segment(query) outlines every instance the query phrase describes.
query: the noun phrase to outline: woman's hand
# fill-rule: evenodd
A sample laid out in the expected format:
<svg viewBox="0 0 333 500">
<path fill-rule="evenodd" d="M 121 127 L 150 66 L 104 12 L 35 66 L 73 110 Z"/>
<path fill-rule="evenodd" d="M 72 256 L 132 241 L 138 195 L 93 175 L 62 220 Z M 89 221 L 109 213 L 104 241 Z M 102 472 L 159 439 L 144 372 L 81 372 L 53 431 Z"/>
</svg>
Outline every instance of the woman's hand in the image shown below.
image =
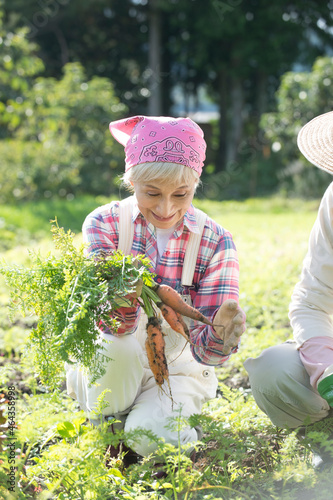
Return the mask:
<svg viewBox="0 0 333 500">
<path fill-rule="evenodd" d="M 224 345 L 222 351 L 223 354 L 227 355 L 231 352 L 232 348 L 237 346 L 241 336 L 246 329 L 246 316 L 244 312 L 240 307 L 236 301 L 232 299 L 228 299 L 222 304 L 214 318 L 214 329 L 218 337 L 224 341 Z"/>
<path fill-rule="evenodd" d="M 135 307 L 137 304 L 137 300 L 135 299 L 139 298 L 142 292 L 143 283 L 142 279 L 138 279 L 135 292 L 127 295 L 123 297 L 120 296 L 116 298 L 114 302 L 117 307 Z"/>
</svg>

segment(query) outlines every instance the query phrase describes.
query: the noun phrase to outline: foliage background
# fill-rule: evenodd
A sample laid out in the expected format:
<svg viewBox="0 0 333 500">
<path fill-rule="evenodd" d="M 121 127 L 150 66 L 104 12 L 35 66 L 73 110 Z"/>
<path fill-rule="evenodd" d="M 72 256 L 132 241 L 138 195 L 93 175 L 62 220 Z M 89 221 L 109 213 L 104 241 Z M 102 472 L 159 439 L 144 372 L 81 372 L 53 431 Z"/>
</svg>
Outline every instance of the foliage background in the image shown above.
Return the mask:
<svg viewBox="0 0 333 500">
<path fill-rule="evenodd" d="M 123 170 L 123 150 L 108 133 L 108 122 L 134 114 L 190 115 L 204 128 L 208 149 L 202 196 L 216 199 L 243 198 L 280 191 L 288 195 L 320 196 L 329 178 L 313 170 L 298 152 L 296 145 L 297 132 L 303 124 L 316 115 L 331 109 L 332 93 L 332 2 L 278 0 L 273 4 L 267 0 L 210 0 L 204 3 L 198 0 L 83 0 L 0 0 L 0 181 L 2 202 L 39 199 L 57 196 L 70 200 L 83 193 L 110 195 L 118 193 L 119 177 Z"/>
</svg>

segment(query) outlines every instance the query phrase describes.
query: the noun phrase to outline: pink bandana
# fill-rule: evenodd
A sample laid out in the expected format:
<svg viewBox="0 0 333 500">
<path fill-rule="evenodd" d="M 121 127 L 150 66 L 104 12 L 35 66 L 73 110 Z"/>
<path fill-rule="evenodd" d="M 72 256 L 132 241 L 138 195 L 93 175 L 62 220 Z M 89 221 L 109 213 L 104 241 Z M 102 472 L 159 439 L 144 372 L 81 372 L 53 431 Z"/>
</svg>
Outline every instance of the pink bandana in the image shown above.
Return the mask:
<svg viewBox="0 0 333 500">
<path fill-rule="evenodd" d="M 120 120 L 110 123 L 109 127 L 112 135 L 118 142 L 125 146 L 125 151 L 126 171 L 136 165 L 147 162 L 170 162 L 184 165 L 194 170 L 200 175 L 201 173 L 205 158 L 206 145 L 201 128 L 189 118 L 135 116 L 130 118 Z"/>
</svg>

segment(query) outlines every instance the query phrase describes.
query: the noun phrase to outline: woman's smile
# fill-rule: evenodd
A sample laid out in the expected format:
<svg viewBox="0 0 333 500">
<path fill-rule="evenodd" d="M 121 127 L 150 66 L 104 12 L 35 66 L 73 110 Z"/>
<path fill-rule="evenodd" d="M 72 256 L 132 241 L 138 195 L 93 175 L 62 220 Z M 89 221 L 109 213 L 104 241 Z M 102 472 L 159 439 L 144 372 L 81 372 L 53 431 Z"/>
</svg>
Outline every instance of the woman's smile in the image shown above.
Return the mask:
<svg viewBox="0 0 333 500">
<path fill-rule="evenodd" d="M 173 219 L 175 215 L 175 214 L 170 215 L 172 216 L 166 217 L 162 217 L 157 215 L 156 213 L 152 212 L 151 212 L 156 219 L 162 222 L 166 222 Z"/>
<path fill-rule="evenodd" d="M 195 190 L 195 181 L 193 178 L 193 182 L 176 185 L 171 185 L 161 181 L 154 181 L 149 184 L 138 182 L 134 182 L 134 189 L 139 209 L 148 222 L 161 229 L 165 229 L 170 228 L 181 220 L 189 208 L 192 202 Z"/>
</svg>

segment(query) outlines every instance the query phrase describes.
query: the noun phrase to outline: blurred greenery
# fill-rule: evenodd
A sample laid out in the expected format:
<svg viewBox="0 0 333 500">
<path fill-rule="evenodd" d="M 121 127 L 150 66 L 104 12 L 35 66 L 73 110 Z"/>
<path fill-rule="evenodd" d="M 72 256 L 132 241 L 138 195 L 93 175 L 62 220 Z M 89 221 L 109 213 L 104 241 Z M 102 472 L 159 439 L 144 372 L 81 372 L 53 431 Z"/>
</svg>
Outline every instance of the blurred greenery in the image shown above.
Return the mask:
<svg viewBox="0 0 333 500">
<path fill-rule="evenodd" d="M 277 94 L 277 110 L 262 116 L 262 126 L 267 138 L 276 150 L 276 156 L 279 160 L 280 166 L 277 179 L 281 190 L 292 191 L 297 195 L 308 196 L 320 196 L 331 179 L 329 174 L 313 167 L 300 153 L 297 147 L 296 140 L 297 135 L 302 126 L 316 116 L 329 111 L 333 110 L 333 95 L 332 91 L 333 75 L 333 57 L 321 57 L 316 60 L 311 72 L 289 72 L 283 75 Z"/>
<path fill-rule="evenodd" d="M 70 229 L 76 233 L 80 232 L 85 217 L 93 210 L 100 205 L 107 203 L 110 199 L 87 195 L 67 201 L 55 198 L 33 202 L 27 202 L 19 204 L 12 204 L 0 205 L 0 250 L 12 249 L 16 246 L 23 247 L 33 241 L 38 242 L 42 239 L 50 236 L 51 225 L 50 221 L 56 218 L 61 226 L 66 230 Z"/>
<path fill-rule="evenodd" d="M 108 130 L 109 120 L 117 119 L 125 108 L 114 96 L 111 82 L 104 78 L 96 77 L 88 81 L 80 63 L 70 63 L 65 66 L 63 78 L 59 81 L 52 78 L 37 78 L 34 83 L 26 92 L 22 100 L 9 100 L 5 117 L 13 138 L 0 141 L 0 154 L 2 158 L 0 169 L 1 194 L 0 201 L 26 200 L 52 196 L 56 194 L 61 197 L 67 197 L 80 192 L 89 192 L 93 194 L 109 194 L 114 188 L 114 181 L 116 177 L 113 173 L 121 162 L 123 151 L 119 144 L 112 140 Z"/>
<path fill-rule="evenodd" d="M 300 158 L 295 146 L 296 136 L 301 125 L 317 114 L 330 110 L 332 103 L 332 4 L 328 2 L 278 0 L 273 6 L 268 0 L 237 2 L 210 0 L 203 5 L 201 1 L 129 0 L 68 1 L 58 0 L 0 0 L 0 157 L 0 204 L 57 197 L 69 199 L 84 194 L 112 196 L 117 193 L 124 162 L 123 148 L 112 138 L 108 130 L 108 122 L 133 114 L 151 114 L 153 98 L 158 88 L 161 95 L 160 105 L 154 108 L 160 115 L 188 114 L 194 111 L 215 111 L 215 117 L 198 117 L 208 143 L 207 164 L 203 174 L 204 187 L 200 196 L 217 200 L 261 196 L 280 191 L 285 194 L 312 197 L 321 196 L 327 178 Z M 155 44 L 150 37 L 155 29 L 158 34 Z"/>
<path fill-rule="evenodd" d="M 17 246 L 21 248 L 26 245 L 37 244 L 42 240 L 50 237 L 51 226 L 50 221 L 57 218 L 58 222 L 66 231 L 70 229 L 75 233 L 80 233 L 84 219 L 90 212 L 99 206 L 106 204 L 117 197 L 109 197 L 85 195 L 68 200 L 64 200 L 56 198 L 12 204 L 6 204 L 0 205 L 0 251 L 9 250 Z M 244 214 L 251 214 L 255 216 L 253 224 L 258 225 L 258 217 L 262 216 L 262 222 L 271 215 L 288 213 L 289 217 L 303 219 L 305 213 L 316 213 L 318 206 L 318 199 L 306 201 L 299 198 L 289 198 L 278 196 L 273 197 L 249 198 L 243 202 L 228 200 L 221 202 L 196 198 L 193 204 L 207 213 L 223 226 L 229 229 L 241 227 Z M 118 193 L 121 198 L 128 196 L 127 192 Z"/>
</svg>

